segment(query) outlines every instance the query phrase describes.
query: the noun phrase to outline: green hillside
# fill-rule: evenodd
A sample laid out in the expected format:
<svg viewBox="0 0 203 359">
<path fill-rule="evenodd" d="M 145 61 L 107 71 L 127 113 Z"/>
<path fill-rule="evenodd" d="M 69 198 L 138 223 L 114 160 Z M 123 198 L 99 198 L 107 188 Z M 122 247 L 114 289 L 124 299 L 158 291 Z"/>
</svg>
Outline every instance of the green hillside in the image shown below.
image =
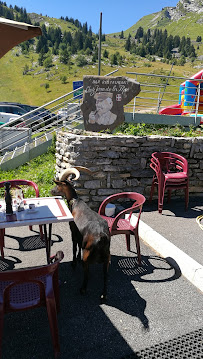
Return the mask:
<svg viewBox="0 0 203 359">
<path fill-rule="evenodd" d="M 32 105 L 40 106 L 61 96 L 73 90 L 73 81 L 82 80 L 84 75 L 98 75 L 98 37 L 94 33 L 92 36 L 92 48 L 80 49 L 73 51 L 71 46 L 60 43 L 56 52 L 53 44 L 48 39 L 48 48 L 44 55 L 44 59 L 50 58 L 51 64 L 46 66 L 39 63 L 39 57 L 43 53 L 43 49 L 37 53 L 36 49 L 39 41 L 36 37 L 29 45 L 29 50 L 26 50 L 26 46 L 18 45 L 6 54 L 0 61 L 0 101 L 9 101 L 25 103 Z M 192 40 L 196 40 L 197 36 L 203 34 L 203 23 L 197 23 L 201 16 L 194 13 L 188 14 L 177 21 L 171 21 L 167 18 L 164 8 L 161 12 L 149 15 L 142 18 L 133 26 L 124 32 L 124 38 L 120 38 L 119 33 L 106 35 L 102 42 L 101 76 L 118 69 L 117 76 L 127 76 L 127 72 L 153 73 L 157 74 L 168 75 L 171 67 L 170 61 L 152 59 L 149 57 L 141 57 L 125 50 L 126 40 L 129 33 L 134 37 L 137 30 L 141 25 L 145 31 L 149 28 L 152 29 L 158 27 L 166 30 L 173 35 L 186 36 L 190 36 Z M 32 13 L 28 15 L 32 23 L 39 23 L 43 30 L 48 32 L 48 28 L 61 29 L 63 40 L 64 32 L 70 32 L 73 37 L 81 31 L 82 26 L 76 26 L 73 22 L 62 19 L 57 19 Z M 181 77 L 194 75 L 202 65 L 201 62 L 197 57 L 194 61 L 188 60 L 184 66 L 174 65 L 172 75 Z M 203 44 L 194 42 L 195 50 L 198 56 L 202 55 Z M 67 63 L 61 62 L 61 53 L 65 50 L 67 50 L 69 55 Z M 15 16 L 20 16 L 19 9 L 14 9 Z M 0 1 L 0 9 L 5 7 Z"/>
<path fill-rule="evenodd" d="M 32 22 L 33 23 L 34 23 L 38 22 L 40 26 L 43 24 L 44 24 L 47 26 L 57 27 L 61 27 L 62 31 L 68 30 L 72 31 L 76 31 L 77 29 L 75 25 L 70 22 L 60 19 L 52 18 L 47 16 L 41 15 L 39 15 L 35 13 L 29 13 L 29 16 Z"/>
<path fill-rule="evenodd" d="M 146 31 L 150 28 L 152 30 L 156 28 L 164 30 L 165 28 L 169 34 L 174 36 L 179 35 L 180 37 L 185 36 L 189 36 L 192 40 L 196 40 L 197 36 L 203 34 L 203 14 L 189 13 L 177 21 L 171 21 L 163 16 L 164 12 L 163 10 L 160 12 L 154 13 L 143 17 L 134 25 L 125 31 L 124 32 L 125 37 L 129 36 L 129 32 L 133 37 L 140 26 Z"/>
</svg>

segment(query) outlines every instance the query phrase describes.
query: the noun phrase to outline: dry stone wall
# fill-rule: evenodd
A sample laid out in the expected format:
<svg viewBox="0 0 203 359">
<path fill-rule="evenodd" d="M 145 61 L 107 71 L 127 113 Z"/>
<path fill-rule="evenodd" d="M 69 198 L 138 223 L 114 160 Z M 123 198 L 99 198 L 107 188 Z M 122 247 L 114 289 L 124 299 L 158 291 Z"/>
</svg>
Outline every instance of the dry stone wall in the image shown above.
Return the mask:
<svg viewBox="0 0 203 359">
<path fill-rule="evenodd" d="M 144 194 L 148 199 L 153 175 L 153 170 L 149 167 L 151 154 L 156 151 L 167 151 L 180 154 L 187 158 L 189 165 L 189 170 L 190 186 L 189 184 L 190 195 L 203 195 L 203 137 L 191 138 L 162 137 L 158 136 L 132 136 L 89 133 L 82 134 L 65 132 L 59 132 L 57 136 L 56 149 L 56 178 L 67 166 L 84 166 L 96 172 L 92 177 L 83 172 L 76 184 L 76 188 L 81 198 L 87 202 L 93 209 L 97 210 L 103 199 L 112 194 L 125 191 L 134 191 Z M 180 190 L 178 195 L 185 195 Z"/>
</svg>

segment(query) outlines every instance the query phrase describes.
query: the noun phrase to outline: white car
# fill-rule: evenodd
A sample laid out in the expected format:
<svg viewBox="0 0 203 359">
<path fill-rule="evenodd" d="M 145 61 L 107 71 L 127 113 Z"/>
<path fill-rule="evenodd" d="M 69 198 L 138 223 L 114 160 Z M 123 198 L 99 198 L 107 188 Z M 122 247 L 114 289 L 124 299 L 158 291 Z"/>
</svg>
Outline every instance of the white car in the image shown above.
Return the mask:
<svg viewBox="0 0 203 359">
<path fill-rule="evenodd" d="M 20 120 L 13 123 L 13 126 L 20 127 L 20 126 L 29 127 L 36 126 L 36 124 L 40 124 L 43 123 L 43 119 L 37 114 L 26 115 L 27 111 L 19 106 L 10 104 L 2 103 L 0 103 L 0 124 L 10 122 L 15 119 L 17 120 L 19 117 L 24 116 L 24 117 L 20 119 Z"/>
<path fill-rule="evenodd" d="M 68 109 L 66 108 L 61 108 L 57 113 L 59 116 L 64 117 L 68 117 Z"/>
<path fill-rule="evenodd" d="M 0 112 L 0 125 L 7 123 L 8 123 L 19 118 L 20 116 L 21 115 L 9 114 L 11 113 Z M 26 123 L 21 120 L 17 121 L 16 120 L 13 124 L 13 126 L 18 127 L 23 127 L 27 126 L 24 124 Z"/>
</svg>

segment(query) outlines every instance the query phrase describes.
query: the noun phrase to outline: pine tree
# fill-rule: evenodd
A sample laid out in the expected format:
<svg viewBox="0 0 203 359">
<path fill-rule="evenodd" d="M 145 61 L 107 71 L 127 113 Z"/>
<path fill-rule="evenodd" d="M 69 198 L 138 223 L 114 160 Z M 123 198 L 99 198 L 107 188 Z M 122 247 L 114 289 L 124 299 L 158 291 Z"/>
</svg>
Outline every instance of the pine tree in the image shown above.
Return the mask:
<svg viewBox="0 0 203 359">
<path fill-rule="evenodd" d="M 120 39 L 123 39 L 124 37 L 124 33 L 122 29 L 120 36 Z"/>
<path fill-rule="evenodd" d="M 125 49 L 126 51 L 130 51 L 131 43 L 131 37 L 129 33 L 128 38 L 126 41 L 125 45 Z"/>
</svg>

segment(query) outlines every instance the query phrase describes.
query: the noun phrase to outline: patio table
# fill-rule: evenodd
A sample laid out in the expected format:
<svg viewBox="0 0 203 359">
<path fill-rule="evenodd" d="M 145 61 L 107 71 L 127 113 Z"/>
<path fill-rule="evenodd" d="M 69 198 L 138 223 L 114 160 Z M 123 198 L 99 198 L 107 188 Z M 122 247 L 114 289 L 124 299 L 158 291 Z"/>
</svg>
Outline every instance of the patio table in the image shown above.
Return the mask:
<svg viewBox="0 0 203 359">
<path fill-rule="evenodd" d="M 63 197 L 40 197 L 36 198 L 24 198 L 24 210 L 20 211 L 14 211 L 12 215 L 6 215 L 5 211 L 0 211 L 0 243 L 4 246 L 4 233 L 6 228 L 11 228 L 24 226 L 43 225 L 44 229 L 44 236 L 46 248 L 47 263 L 50 263 L 51 240 L 52 226 L 53 223 L 64 222 L 68 222 L 73 221 L 73 218 L 71 212 L 62 198 Z M 0 202 L 1 208 L 5 209 L 5 201 L 1 200 Z M 34 204 L 34 208 L 29 210 L 29 204 Z M 49 230 L 47 235 L 47 225 L 49 225 Z"/>
</svg>

